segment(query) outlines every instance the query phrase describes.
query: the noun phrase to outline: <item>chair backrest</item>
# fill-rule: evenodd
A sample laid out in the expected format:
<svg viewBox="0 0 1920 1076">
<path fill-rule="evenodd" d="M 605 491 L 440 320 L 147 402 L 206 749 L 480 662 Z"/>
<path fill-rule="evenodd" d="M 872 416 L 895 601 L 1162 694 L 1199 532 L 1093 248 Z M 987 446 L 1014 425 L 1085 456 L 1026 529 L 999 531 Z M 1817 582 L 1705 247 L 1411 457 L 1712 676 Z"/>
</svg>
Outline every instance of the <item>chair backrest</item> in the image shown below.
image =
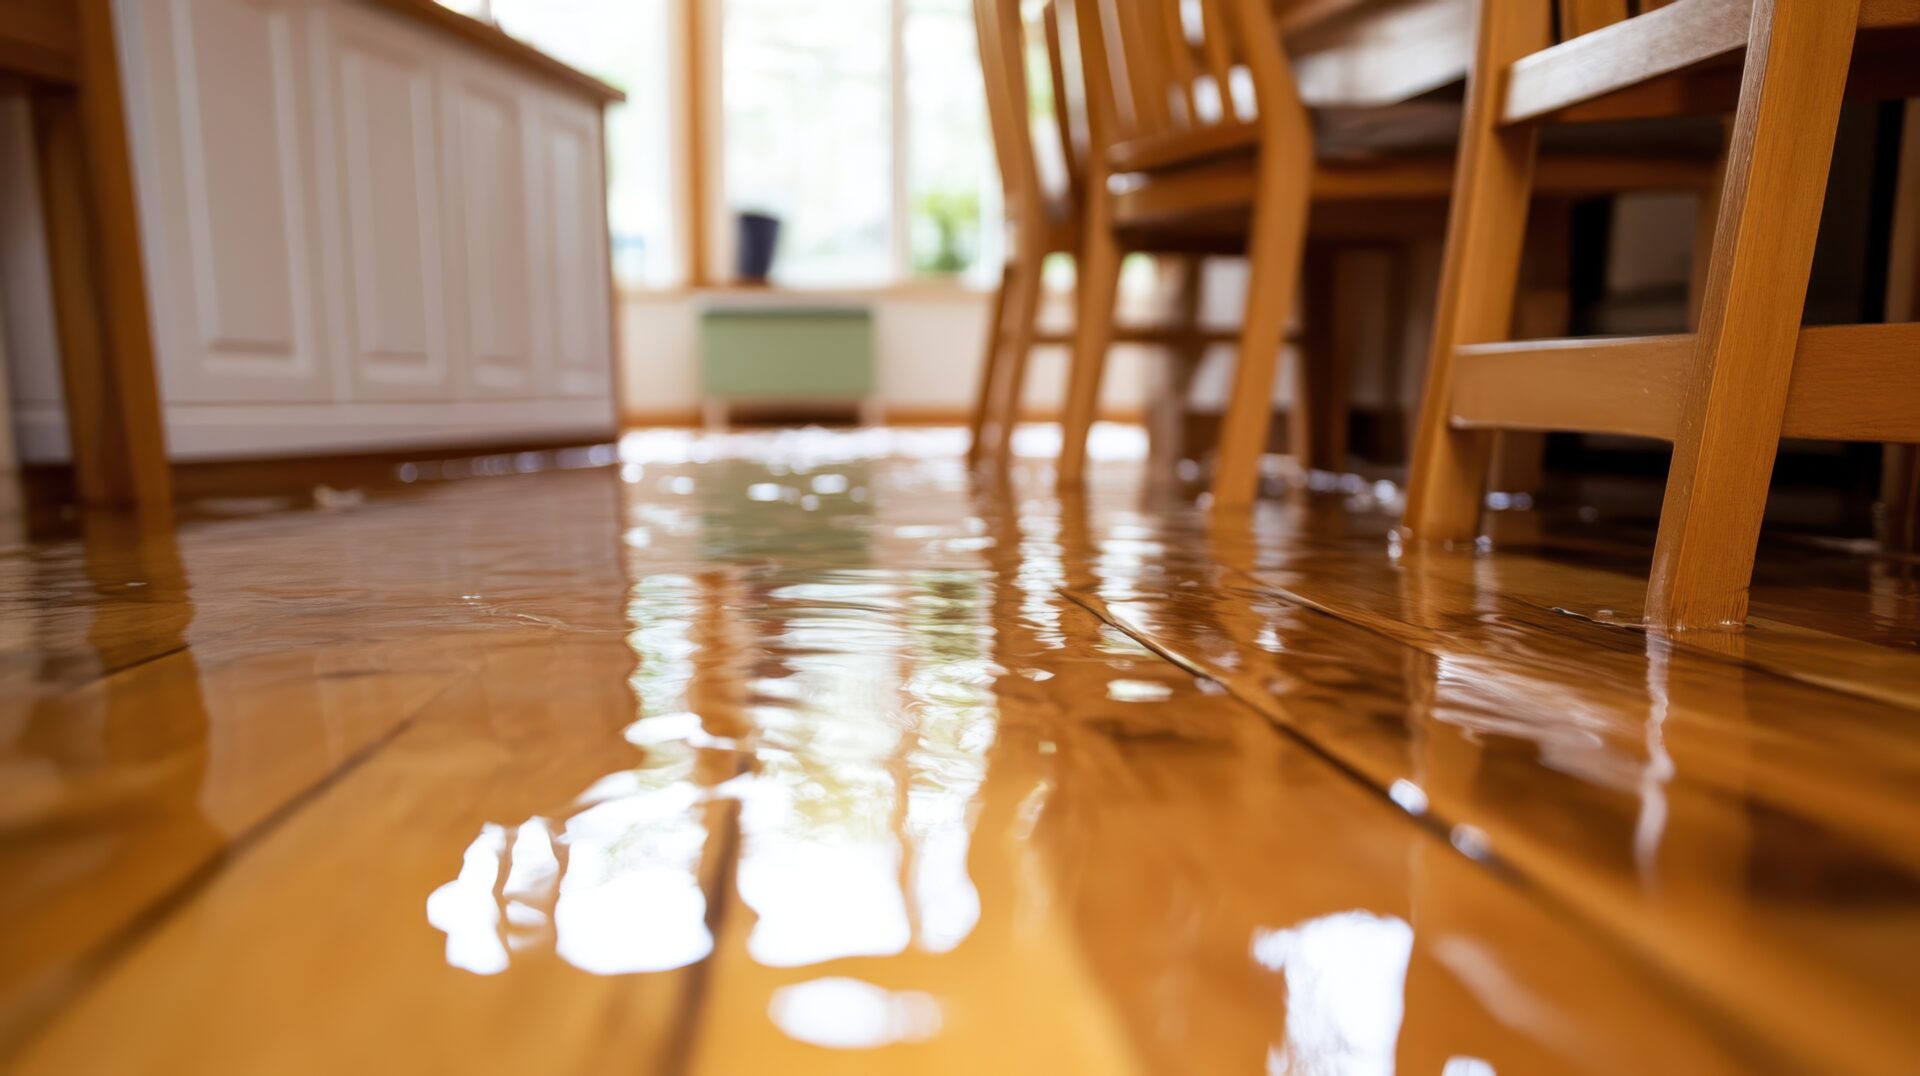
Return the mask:
<svg viewBox="0 0 1920 1076">
<path fill-rule="evenodd" d="M 1084 90 L 1090 141 L 1094 147 L 1192 132 L 1203 128 L 1256 121 L 1264 97 L 1293 94 L 1270 0 L 1058 0 L 1064 56 L 1078 61 L 1078 72 L 1068 69 L 1066 83 Z"/>
<path fill-rule="evenodd" d="M 1079 79 L 1080 67 L 1077 56 L 1071 55 L 1066 43 L 1058 0 L 1045 0 L 1042 15 L 1053 95 L 1052 99 L 1061 154 L 1070 199 L 1076 206 L 1082 202 L 1090 148 L 1090 135 L 1084 82 Z"/>
<path fill-rule="evenodd" d="M 991 133 L 1009 214 L 1018 214 L 1023 206 L 1037 207 L 1041 194 L 1038 166 L 1029 128 L 1029 97 L 1026 76 L 1024 26 L 1020 17 L 1018 0 L 974 0 L 974 13 Z"/>
<path fill-rule="evenodd" d="M 1479 62 L 1498 72 L 1490 80 L 1500 92 L 1499 123 L 1516 125 L 1559 114 L 1623 91 L 1644 87 L 1656 95 L 1659 87 L 1648 85 L 1675 75 L 1715 75 L 1706 68 L 1745 49 L 1754 17 L 1752 0 L 1557 0 L 1545 11 L 1548 0 L 1483 0 Z M 1621 115 L 1634 114 L 1639 102 L 1616 97 L 1611 107 L 1588 111 L 1605 119 L 1610 108 Z M 1733 94 L 1702 95 L 1703 102 L 1724 96 L 1730 108 Z"/>
<path fill-rule="evenodd" d="M 1054 123 L 1041 127 L 1033 122 L 1035 99 L 1029 77 L 1029 49 L 1039 44 L 1030 36 L 1038 29 L 1023 19 L 1020 0 L 974 0 L 990 123 L 1009 216 L 1017 220 L 1022 212 L 1037 212 L 1060 196 L 1078 206 L 1088 151 L 1083 94 L 1068 89 L 1054 1 L 1048 0 L 1043 20 Z"/>
</svg>

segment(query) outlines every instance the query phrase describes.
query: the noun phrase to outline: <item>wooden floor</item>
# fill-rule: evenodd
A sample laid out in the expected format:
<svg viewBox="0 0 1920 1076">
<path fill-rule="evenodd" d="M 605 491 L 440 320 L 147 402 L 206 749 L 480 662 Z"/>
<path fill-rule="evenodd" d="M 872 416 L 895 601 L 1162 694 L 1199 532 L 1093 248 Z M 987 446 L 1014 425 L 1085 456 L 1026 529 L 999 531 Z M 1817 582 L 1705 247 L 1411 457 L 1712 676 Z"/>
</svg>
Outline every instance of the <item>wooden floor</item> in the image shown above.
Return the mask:
<svg viewBox="0 0 1920 1076">
<path fill-rule="evenodd" d="M 631 437 L 624 465 L 430 482 L 293 512 L 254 502 L 210 503 L 174 537 L 93 523 L 84 536 L 0 555 L 0 1069 L 19 1073 L 224 1072 L 1445 1073 L 1914 1072 L 1920 1051 L 1920 570 L 1811 545 L 1764 549 L 1753 630 L 1738 644 L 1668 646 L 1632 628 L 1650 536 L 1506 514 L 1494 553 L 1396 551 L 1366 494 L 1273 498 L 1243 525 L 1144 497 L 1131 464 L 1104 463 L 1085 502 L 1057 502 L 1037 465 L 1011 490 L 971 485 L 946 432 Z"/>
</svg>

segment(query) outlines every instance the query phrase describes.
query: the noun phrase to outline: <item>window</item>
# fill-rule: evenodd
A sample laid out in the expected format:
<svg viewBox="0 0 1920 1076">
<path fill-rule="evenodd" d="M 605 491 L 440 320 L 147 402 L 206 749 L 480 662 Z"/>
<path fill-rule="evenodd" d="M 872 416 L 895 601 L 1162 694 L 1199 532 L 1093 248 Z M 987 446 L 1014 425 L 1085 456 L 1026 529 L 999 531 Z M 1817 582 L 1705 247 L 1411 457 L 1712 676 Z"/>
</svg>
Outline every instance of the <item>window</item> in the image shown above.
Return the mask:
<svg viewBox="0 0 1920 1076">
<path fill-rule="evenodd" d="M 998 255 L 998 181 L 993 162 L 969 0 L 725 0 L 721 43 L 724 204 L 731 212 L 758 211 L 781 217 L 782 230 L 774 280 L 796 286 L 871 286 L 914 277 L 978 276 Z"/>
<path fill-rule="evenodd" d="M 1000 188 L 988 125 L 970 0 L 906 0 L 904 39 L 906 111 L 907 267 L 915 274 L 969 272 L 978 277 L 1001 257 Z"/>
<path fill-rule="evenodd" d="M 720 66 L 719 98 L 709 111 L 720 129 L 708 133 L 711 200 L 719 217 L 750 210 L 782 219 L 774 279 L 792 286 L 865 287 L 912 279 L 989 279 L 1002 254 L 1000 187 L 992 153 L 970 0 L 698 0 L 713 17 L 709 57 Z M 617 278 L 628 286 L 667 286 L 682 280 L 682 242 L 696 241 L 676 194 L 681 58 L 675 55 L 679 0 L 441 0 L 628 92 L 629 100 L 608 112 L 609 198 Z M 715 266 L 723 278 L 731 270 L 730 255 Z"/>
<path fill-rule="evenodd" d="M 890 0 L 726 0 L 721 42 L 725 206 L 731 211 L 767 212 L 783 221 L 775 270 L 781 282 L 799 284 L 878 283 L 891 276 L 891 171 Z"/>
</svg>

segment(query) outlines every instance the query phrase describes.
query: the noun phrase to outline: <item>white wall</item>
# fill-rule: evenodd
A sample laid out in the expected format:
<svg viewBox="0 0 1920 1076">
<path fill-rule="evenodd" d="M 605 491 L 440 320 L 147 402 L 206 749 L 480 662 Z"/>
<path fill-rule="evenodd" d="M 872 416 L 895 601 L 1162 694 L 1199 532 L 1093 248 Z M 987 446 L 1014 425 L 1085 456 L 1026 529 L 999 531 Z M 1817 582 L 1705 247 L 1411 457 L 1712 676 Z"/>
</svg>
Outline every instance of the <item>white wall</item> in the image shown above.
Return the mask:
<svg viewBox="0 0 1920 1076">
<path fill-rule="evenodd" d="M 869 307 L 873 312 L 879 396 L 884 410 L 902 417 L 961 417 L 974 400 L 991 298 L 985 293 L 926 294 L 907 291 L 861 295 L 821 295 L 821 305 Z M 718 298 L 698 293 L 628 293 L 621 306 L 620 375 L 622 414 L 639 421 L 681 419 L 700 408 L 696 324 L 701 310 L 720 301 L 735 306 L 746 301 L 736 292 Z M 1103 386 L 1102 404 L 1108 413 L 1136 415 L 1144 408 L 1150 363 L 1158 361 L 1146 348 L 1117 347 Z M 1030 412 L 1057 413 L 1063 393 L 1067 362 L 1064 347 L 1036 348 L 1029 365 L 1025 403 Z M 1049 325 L 1070 325 L 1065 296 L 1050 296 L 1044 320 Z M 816 301 L 780 292 L 779 303 Z"/>
</svg>

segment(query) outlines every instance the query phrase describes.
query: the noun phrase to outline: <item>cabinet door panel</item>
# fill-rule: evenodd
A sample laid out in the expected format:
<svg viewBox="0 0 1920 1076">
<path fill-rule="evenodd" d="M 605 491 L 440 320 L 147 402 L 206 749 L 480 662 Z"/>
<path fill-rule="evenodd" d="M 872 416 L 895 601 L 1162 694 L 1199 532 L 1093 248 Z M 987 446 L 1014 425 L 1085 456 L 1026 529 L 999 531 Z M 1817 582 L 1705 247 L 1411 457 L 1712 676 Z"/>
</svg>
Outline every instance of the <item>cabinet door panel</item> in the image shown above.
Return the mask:
<svg viewBox="0 0 1920 1076">
<path fill-rule="evenodd" d="M 336 241 L 345 245 L 337 261 L 343 280 L 344 342 L 354 399 L 450 399 L 439 212 L 443 195 L 438 174 L 432 52 L 417 38 L 355 8 L 343 5 L 328 13 L 334 29 L 327 62 L 336 92 L 333 153 L 340 222 Z"/>
<path fill-rule="evenodd" d="M 307 100 L 300 75 L 305 24 L 299 12 L 270 0 L 166 0 L 161 4 L 124 4 L 132 28 L 128 77 L 134 142 L 155 314 L 163 391 L 170 402 L 268 401 L 311 398 L 327 386 L 316 308 L 306 137 Z"/>
<path fill-rule="evenodd" d="M 526 160 L 527 131 L 525 93 L 493 71 L 463 68 L 450 77 L 445 110 L 448 117 L 448 257 L 454 269 L 449 296 L 453 345 L 461 370 L 461 393 L 476 396 L 525 395 L 536 388 L 538 363 L 534 347 L 534 272 L 530 256 Z"/>
<path fill-rule="evenodd" d="M 610 356 L 609 271 L 600 132 L 597 115 L 588 107 L 562 107 L 557 103 L 546 112 L 539 151 L 543 166 L 552 347 L 551 390 L 562 395 L 611 394 Z"/>
</svg>

